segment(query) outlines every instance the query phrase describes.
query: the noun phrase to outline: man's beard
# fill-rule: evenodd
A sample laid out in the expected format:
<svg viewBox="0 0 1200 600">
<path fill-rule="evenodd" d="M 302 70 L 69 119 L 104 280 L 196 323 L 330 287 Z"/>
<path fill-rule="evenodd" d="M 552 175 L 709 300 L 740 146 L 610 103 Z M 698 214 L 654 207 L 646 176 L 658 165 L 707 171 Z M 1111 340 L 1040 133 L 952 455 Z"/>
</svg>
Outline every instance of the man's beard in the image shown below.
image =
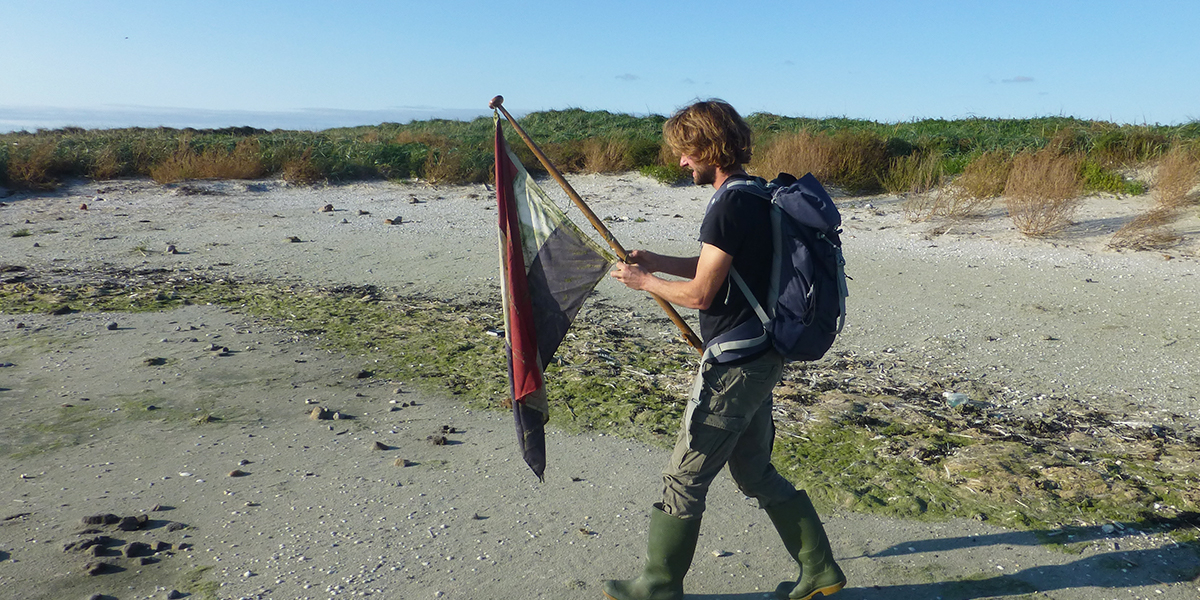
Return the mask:
<svg viewBox="0 0 1200 600">
<path fill-rule="evenodd" d="M 716 167 L 706 166 L 699 168 L 693 166 L 693 175 L 694 183 L 701 186 L 705 185 L 709 185 L 715 182 L 716 174 Z"/>
</svg>

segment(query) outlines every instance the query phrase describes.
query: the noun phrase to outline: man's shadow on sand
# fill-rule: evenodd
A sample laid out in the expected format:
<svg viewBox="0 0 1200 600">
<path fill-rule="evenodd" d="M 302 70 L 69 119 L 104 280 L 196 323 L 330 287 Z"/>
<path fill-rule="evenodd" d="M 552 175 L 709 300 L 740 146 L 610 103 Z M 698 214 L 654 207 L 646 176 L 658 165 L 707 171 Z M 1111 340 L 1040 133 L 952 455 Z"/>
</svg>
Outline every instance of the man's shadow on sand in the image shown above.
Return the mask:
<svg viewBox="0 0 1200 600">
<path fill-rule="evenodd" d="M 991 597 L 1024 595 L 1055 590 L 1088 587 L 1118 589 L 1157 584 L 1167 585 L 1200 580 L 1200 543 L 1191 543 L 1141 550 L 1117 550 L 1097 554 L 1062 565 L 1035 566 L 1013 573 L 987 577 L 995 565 L 981 563 L 976 575 L 968 574 L 953 580 L 927 583 L 867 586 L 850 576 L 849 586 L 836 595 L 837 600 L 882 600 L 939 598 L 943 600 L 971 600 Z M 1067 544 L 1112 539 L 1119 545 L 1121 538 L 1105 532 L 1101 526 L 1058 530 L 1012 531 L 987 535 L 914 541 L 893 546 L 871 555 L 843 558 L 838 561 L 850 570 L 855 560 L 911 555 L 928 552 L 947 552 L 987 546 L 1030 546 L 1061 543 Z M 1176 518 L 1119 524 L 1125 532 L 1182 530 L 1200 527 L 1200 513 L 1185 513 Z M 732 594 L 689 594 L 684 597 L 689 600 L 759 600 L 774 596 L 768 591 Z"/>
</svg>

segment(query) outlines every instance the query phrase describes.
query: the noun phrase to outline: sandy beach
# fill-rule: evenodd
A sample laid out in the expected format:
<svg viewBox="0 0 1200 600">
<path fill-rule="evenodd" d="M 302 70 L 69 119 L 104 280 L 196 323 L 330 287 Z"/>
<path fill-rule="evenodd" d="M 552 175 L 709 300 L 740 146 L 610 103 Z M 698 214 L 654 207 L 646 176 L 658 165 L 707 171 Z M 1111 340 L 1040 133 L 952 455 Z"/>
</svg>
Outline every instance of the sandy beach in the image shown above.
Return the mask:
<svg viewBox="0 0 1200 600">
<path fill-rule="evenodd" d="M 359 376 L 376 358 L 326 349 L 316 337 L 229 307 L 193 305 L 159 313 L 0 314 L 0 429 L 8 452 L 0 460 L 0 598 L 167 598 L 173 590 L 192 598 L 600 598 L 600 580 L 634 576 L 643 561 L 648 507 L 656 499 L 665 449 L 604 434 L 549 431 L 547 480 L 540 484 L 520 461 L 510 415 L 467 407 L 452 396 L 420 390 L 410 382 Z M 998 206 L 982 219 L 912 223 L 905 219 L 899 196 L 839 197 L 851 288 L 848 324 L 834 351 L 903 362 L 917 371 L 995 389 L 989 401 L 1020 415 L 1070 408 L 1140 427 L 1164 426 L 1184 438 L 1200 431 L 1200 214 L 1175 223 L 1185 242 L 1168 252 L 1121 252 L 1106 247 L 1114 231 L 1153 202 L 1149 197 L 1088 197 L 1068 230 L 1046 240 L 1021 237 Z M 495 201 L 488 187 L 379 182 L 309 187 L 273 181 L 196 181 L 166 187 L 143 180 L 74 183 L 53 192 L 0 192 L 0 281 L 73 284 L 188 277 L 336 286 L 365 286 L 452 302 L 496 299 Z M 835 510 L 825 512 L 835 552 L 851 580 L 838 599 L 1125 598 L 1197 598 L 1200 557 L 1194 544 L 1179 544 L 1167 533 L 1125 522 L 1064 533 L 1008 530 L 977 520 L 908 521 Z M 695 561 L 685 585 L 690 599 L 767 598 L 778 582 L 796 575 L 768 519 L 722 475 L 714 486 Z M 627 175 L 571 176 L 573 185 L 627 247 L 688 255 L 710 190 Z M 669 332 L 651 299 L 604 280 L 593 299 L 655 336 Z M 147 517 L 130 531 L 81 519 L 106 514 Z M 52 413 L 61 425 L 78 408 L 87 408 L 87 426 L 47 427 Z M 311 420 L 315 405 L 337 411 L 343 420 Z"/>
</svg>

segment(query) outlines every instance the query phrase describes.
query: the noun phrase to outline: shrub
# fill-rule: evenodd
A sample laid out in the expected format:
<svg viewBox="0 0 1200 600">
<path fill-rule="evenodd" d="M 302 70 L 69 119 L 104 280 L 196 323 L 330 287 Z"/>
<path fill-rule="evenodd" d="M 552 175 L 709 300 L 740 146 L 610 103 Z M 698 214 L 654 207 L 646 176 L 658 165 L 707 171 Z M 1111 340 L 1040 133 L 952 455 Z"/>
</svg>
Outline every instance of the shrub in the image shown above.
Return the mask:
<svg viewBox="0 0 1200 600">
<path fill-rule="evenodd" d="M 1060 154 L 1049 148 L 1034 152 L 1023 152 L 1015 156 L 1005 188 L 1006 205 L 1010 216 L 1019 231 L 1028 236 L 1042 236 L 1054 233 L 1068 225 L 1079 203 L 1081 157 L 1075 154 Z"/>
<path fill-rule="evenodd" d="M 1173 209 L 1196 203 L 1200 198 L 1200 194 L 1194 192 L 1194 188 L 1200 183 L 1200 159 L 1195 152 L 1183 146 L 1175 146 L 1159 161 L 1154 179 L 1154 188 L 1157 206 L 1164 208 Z"/>
<path fill-rule="evenodd" d="M 1081 176 L 1084 190 L 1095 192 L 1106 192 L 1118 195 L 1139 195 L 1145 192 L 1145 187 L 1140 182 L 1127 180 L 1119 174 L 1093 160 L 1085 159 L 1082 163 Z"/>
<path fill-rule="evenodd" d="M 665 185 L 673 185 L 681 181 L 688 176 L 687 171 L 675 165 L 648 165 L 640 167 L 639 172 L 643 175 L 654 179 Z"/>
<path fill-rule="evenodd" d="M 770 179 L 780 172 L 785 172 L 800 176 L 810 172 L 823 182 L 839 186 L 851 192 L 867 192 L 881 189 L 880 177 L 889 167 L 886 143 L 880 136 L 867 132 L 840 131 L 832 136 L 801 131 L 796 133 L 780 135 L 765 141 L 757 151 L 750 165 L 750 170 Z"/>
</svg>

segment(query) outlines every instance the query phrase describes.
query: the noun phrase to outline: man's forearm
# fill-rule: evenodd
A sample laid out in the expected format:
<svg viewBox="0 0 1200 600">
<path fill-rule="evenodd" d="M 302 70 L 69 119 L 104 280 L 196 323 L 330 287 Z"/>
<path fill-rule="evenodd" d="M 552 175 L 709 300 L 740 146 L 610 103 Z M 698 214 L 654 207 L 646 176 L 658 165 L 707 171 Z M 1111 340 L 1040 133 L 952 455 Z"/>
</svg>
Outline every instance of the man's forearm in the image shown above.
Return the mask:
<svg viewBox="0 0 1200 600">
<path fill-rule="evenodd" d="M 658 272 L 688 279 L 693 279 L 695 276 L 698 257 L 679 257 L 660 255 L 657 254 L 649 269 L 653 272 Z"/>
</svg>

